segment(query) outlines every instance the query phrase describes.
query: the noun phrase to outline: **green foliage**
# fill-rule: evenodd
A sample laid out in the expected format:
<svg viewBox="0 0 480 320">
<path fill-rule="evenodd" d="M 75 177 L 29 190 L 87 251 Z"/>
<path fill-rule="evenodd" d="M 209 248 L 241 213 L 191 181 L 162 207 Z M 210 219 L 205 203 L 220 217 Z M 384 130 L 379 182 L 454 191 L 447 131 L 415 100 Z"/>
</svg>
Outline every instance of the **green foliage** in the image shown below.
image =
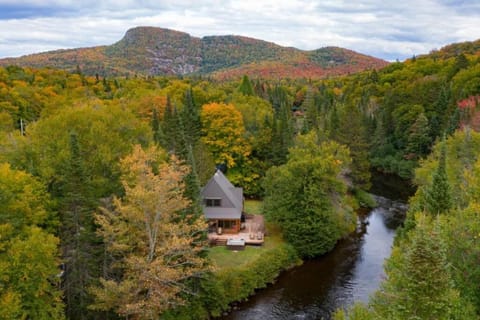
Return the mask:
<svg viewBox="0 0 480 320">
<path fill-rule="evenodd" d="M 385 318 L 392 319 L 469 319 L 473 316 L 472 309 L 466 306 L 460 297 L 459 293 L 454 287 L 452 280 L 450 267 L 447 258 L 447 247 L 440 234 L 437 222 L 429 222 L 425 217 L 418 221 L 417 226 L 411 237 L 411 241 L 402 248 L 395 248 L 386 266 L 387 280 L 376 294 L 372 302 L 373 309 Z"/>
<path fill-rule="evenodd" d="M 246 213 L 253 214 L 262 214 L 263 212 L 263 202 L 258 200 L 254 200 L 248 199 L 244 201 L 244 210 Z"/>
<path fill-rule="evenodd" d="M 454 210 L 449 215 L 442 217 L 441 222 L 442 233 L 447 245 L 447 257 L 450 264 L 454 281 L 456 286 L 464 298 L 469 301 L 475 306 L 477 313 L 480 311 L 480 288 L 478 285 L 480 282 L 480 269 L 478 264 L 478 260 L 480 256 L 480 231 L 479 206 L 477 202 L 469 204 L 469 207 L 462 210 Z"/>
<path fill-rule="evenodd" d="M 62 187 L 67 181 L 65 175 L 66 165 L 70 156 L 70 132 L 75 131 L 82 153 L 81 157 L 88 177 L 87 181 L 93 193 L 92 197 L 96 199 L 120 192 L 118 161 L 120 157 L 128 153 L 131 149 L 133 143 L 140 143 L 145 144 L 150 141 L 151 133 L 146 125 L 137 120 L 131 113 L 114 106 L 95 105 L 72 108 L 67 108 L 50 117 L 45 118 L 30 126 L 27 137 L 28 145 L 19 150 L 21 157 L 18 165 L 41 177 L 42 181 L 50 184 L 50 188 L 54 196 L 62 195 Z"/>
<path fill-rule="evenodd" d="M 378 205 L 377 204 L 374 198 L 373 198 L 371 194 L 361 189 L 355 188 L 352 192 L 354 196 L 358 203 L 361 207 L 374 208 Z"/>
<path fill-rule="evenodd" d="M 252 96 L 254 93 L 252 85 L 247 75 L 244 75 L 242 79 L 241 83 L 238 89 L 239 92 L 244 95 L 248 96 Z"/>
<path fill-rule="evenodd" d="M 346 198 L 346 187 L 343 181 L 338 178 L 341 171 L 349 162 L 348 151 L 343 147 L 333 142 L 323 142 L 318 145 L 317 137 L 313 132 L 300 137 L 296 147 L 290 149 L 289 160 L 285 165 L 271 168 L 267 173 L 264 184 L 265 190 L 265 213 L 268 219 L 279 224 L 287 241 L 293 245 L 302 257 L 314 257 L 331 250 L 339 238 L 351 231 L 355 221 L 354 216 Z"/>
<path fill-rule="evenodd" d="M 245 251 L 233 252 L 228 250 L 224 247 L 215 247 L 209 254 L 219 269 L 204 279 L 201 283 L 201 293 L 185 306 L 173 310 L 162 316 L 166 319 L 206 319 L 210 316 L 220 316 L 224 311 L 228 310 L 231 303 L 244 300 L 254 293 L 255 289 L 264 287 L 273 282 L 280 272 L 299 264 L 300 260 L 294 248 L 280 240 L 267 237 L 265 247 L 247 247 Z"/>
<path fill-rule="evenodd" d="M 0 217 L 0 319 L 64 319 L 63 304 L 61 300 L 61 293 L 57 286 L 60 282 L 59 273 L 58 245 L 60 240 L 48 231 L 54 226 L 52 217 L 50 216 L 46 207 L 50 201 L 45 189 L 36 179 L 24 172 L 11 169 L 8 164 L 0 164 L 0 171 Z"/>
<path fill-rule="evenodd" d="M 433 177 L 431 185 L 427 186 L 424 193 L 424 197 L 425 210 L 431 214 L 436 215 L 442 213 L 447 213 L 451 209 L 453 205 L 451 197 L 450 187 L 447 176 L 446 169 L 446 149 L 445 142 L 443 142 L 440 152 L 440 156 L 437 167 L 433 173 Z"/>
<path fill-rule="evenodd" d="M 219 153 L 227 151 L 220 160 L 234 162 L 227 174 L 248 196 L 261 197 L 266 186 L 266 215 L 281 225 L 287 240 L 294 242 L 303 255 L 311 257 L 327 250 L 354 225 L 350 208 L 354 202 L 346 196 L 345 176 L 354 179 L 353 193 L 362 205 L 370 202 L 361 188 L 368 187 L 368 165 L 409 178 L 417 165 L 415 183 L 420 187 L 411 202 L 407 221 L 396 242 L 406 249 L 418 222 L 413 214 L 418 211 L 437 211 L 452 208 L 447 216 L 441 215 L 441 237 L 445 243 L 455 288 L 479 309 L 478 274 L 475 265 L 478 261 L 476 211 L 480 196 L 479 160 L 480 140 L 478 133 L 467 129 L 453 133 L 458 126 L 478 128 L 478 117 L 474 104 L 480 91 L 478 42 L 461 44 L 379 69 L 341 78 L 317 79 L 318 71 L 324 76 L 337 73 L 340 66 L 344 72 L 350 72 L 349 63 L 355 62 L 360 70 L 369 62 L 337 47 L 306 53 L 240 37 L 213 37 L 200 40 L 181 33 L 153 28 L 138 28 L 129 32 L 123 40 L 110 47 L 70 50 L 26 58 L 30 63 L 67 65 L 71 57 L 75 57 L 72 73 L 49 69 L 34 70 L 15 66 L 0 69 L 0 161 L 5 161 L 38 177 L 37 183 L 13 174 L 2 187 L 0 225 L 9 220 L 0 233 L 15 237 L 20 252 L 11 253 L 26 259 L 28 245 L 43 240 L 46 247 L 38 246 L 47 253 L 52 248 L 49 233 L 56 232 L 60 237 L 67 279 L 77 258 L 78 282 L 71 284 L 79 288 L 89 281 L 96 282 L 99 276 L 118 276 L 118 269 L 105 267 L 120 257 L 107 252 L 95 234 L 96 228 L 91 219 L 93 209 L 113 195 L 121 196 L 125 193 L 120 181 L 119 159 L 130 152 L 134 144 L 148 145 L 152 140 L 179 156 L 193 170 L 185 179 L 187 190 L 184 195 L 193 201 L 191 208 L 199 215 L 198 190 L 212 175 Z M 205 318 L 209 310 L 224 310 L 228 302 L 215 302 L 226 286 L 212 277 L 193 286 L 214 294 L 204 295 L 190 304 L 193 318 Z M 199 75 L 181 79 L 150 77 L 111 78 L 110 74 L 125 74 L 147 65 L 148 73 L 206 71 L 231 66 L 229 70 L 216 73 L 217 79 L 236 77 L 236 81 L 212 81 Z M 23 296 L 10 288 L 1 292 L 0 309 L 7 318 L 21 318 Z M 236 110 L 227 109 L 219 123 L 213 126 L 200 123 L 200 105 L 232 103 Z M 165 41 L 172 46 L 159 48 L 167 55 L 183 56 L 168 65 L 149 65 L 152 61 L 143 59 L 144 49 Z M 85 318 L 107 317 L 84 309 L 90 293 L 82 289 L 77 292 L 86 295 L 82 303 L 65 294 L 69 312 Z M 441 166 L 442 151 L 440 145 L 431 146 L 444 132 L 453 135 L 444 141 L 446 164 Z M 33 228 L 41 228 L 43 233 L 34 239 L 22 233 Z M 331 137 L 350 148 L 351 163 L 345 149 L 329 141 Z M 348 317 L 368 317 L 360 306 L 357 313 L 348 312 Z M 276 80 L 249 79 L 253 75 L 275 76 Z M 283 73 L 293 78 L 308 76 L 311 80 L 280 79 Z M 247 292 L 243 284 L 238 284 L 237 297 Z M 310 131 L 318 138 L 294 137 Z M 211 132 L 223 134 L 218 139 L 208 139 Z M 46 196 L 42 184 L 51 192 L 53 202 Z M 56 264 L 48 256 L 44 262 L 56 268 Z M 20 122 L 26 130 L 24 137 L 20 133 Z M 216 151 L 207 143 L 216 140 Z M 259 182 L 268 171 L 265 185 Z M 239 78 L 247 74 L 239 89 Z M 212 118 L 226 110 L 212 112 Z M 248 286 L 258 282 L 248 279 Z M 203 41 L 212 47 L 199 46 Z M 227 278 L 236 283 L 242 280 Z"/>
<path fill-rule="evenodd" d="M 362 120 L 362 115 L 359 109 L 352 105 L 345 105 L 341 110 L 339 117 L 338 132 L 332 132 L 335 139 L 342 144 L 348 146 L 352 160 L 349 176 L 350 174 L 354 185 L 365 190 L 370 189 L 370 165 L 368 157 L 368 145 L 366 128 Z"/>
<path fill-rule="evenodd" d="M 445 157 L 448 161 L 445 164 L 445 170 L 447 178 L 446 182 L 449 186 L 452 207 L 458 207 L 463 208 L 467 206 L 473 191 L 473 183 L 469 183 L 471 180 L 471 171 L 478 158 L 480 151 L 480 134 L 468 129 L 458 131 L 452 136 L 447 138 L 444 142 L 435 144 L 432 153 L 428 158 L 421 162 L 421 166 L 415 171 L 415 177 L 414 182 L 418 187 L 416 194 L 410 201 L 410 207 L 412 211 L 422 211 L 425 207 L 426 192 L 428 188 L 437 188 L 433 183 L 433 173 L 443 166 L 439 164 L 442 158 L 441 154 L 445 151 Z M 445 184 L 443 173 L 437 173 L 437 179 L 441 179 Z"/>
<path fill-rule="evenodd" d="M 333 319 L 336 320 L 371 320 L 380 319 L 377 317 L 375 317 L 374 313 L 366 306 L 361 303 L 355 303 L 351 308 L 350 307 L 346 313 L 344 310 L 337 310 L 333 315 Z"/>
<path fill-rule="evenodd" d="M 62 286 L 66 303 L 66 314 L 69 319 L 82 319 L 86 314 L 87 307 L 92 301 L 86 290 L 100 274 L 96 264 L 100 261 L 92 256 L 92 252 L 103 249 L 98 247 L 99 240 L 95 233 L 95 228 L 92 214 L 96 206 L 96 202 L 92 196 L 92 190 L 88 182 L 88 177 L 82 157 L 82 152 L 80 148 L 77 135 L 73 131 L 70 135 L 69 147 L 70 153 L 66 159 L 66 164 L 64 173 L 64 183 L 61 188 L 61 196 L 59 200 L 59 206 L 61 214 L 61 223 L 60 232 L 62 252 L 65 264 L 65 270 Z"/>
</svg>

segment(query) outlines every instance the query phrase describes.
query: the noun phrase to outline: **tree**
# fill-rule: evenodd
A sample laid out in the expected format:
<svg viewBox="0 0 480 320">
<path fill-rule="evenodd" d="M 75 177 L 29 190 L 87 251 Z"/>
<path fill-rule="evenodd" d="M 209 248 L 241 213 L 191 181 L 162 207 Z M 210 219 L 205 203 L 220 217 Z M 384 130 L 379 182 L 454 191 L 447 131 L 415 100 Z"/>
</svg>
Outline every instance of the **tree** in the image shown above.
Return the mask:
<svg viewBox="0 0 480 320">
<path fill-rule="evenodd" d="M 100 274 L 96 264 L 95 249 L 99 242 L 95 234 L 95 228 L 92 214 L 95 208 L 96 201 L 92 200 L 92 191 L 88 182 L 88 174 L 85 169 L 77 136 L 73 131 L 70 135 L 70 155 L 67 161 L 64 174 L 65 182 L 62 187 L 63 196 L 60 200 L 61 222 L 60 234 L 61 238 L 62 256 L 65 262 L 65 273 L 63 278 L 62 287 L 67 308 L 66 313 L 69 319 L 88 319 L 87 307 L 91 302 L 91 298 L 86 290 Z"/>
<path fill-rule="evenodd" d="M 153 139 L 156 144 L 166 147 L 166 142 L 165 135 L 162 129 L 159 118 L 157 109 L 155 107 L 152 112 L 152 123 Z"/>
<path fill-rule="evenodd" d="M 192 89 L 191 87 L 185 92 L 183 104 L 183 108 L 181 113 L 182 127 L 184 130 L 184 143 L 187 147 L 186 148 L 190 145 L 193 147 L 196 145 L 200 137 L 201 131 L 201 124 L 199 110 L 196 105 L 193 96 Z M 187 149 L 185 154 L 189 152 Z"/>
<path fill-rule="evenodd" d="M 480 268 L 478 262 L 480 255 L 480 203 L 472 201 L 467 208 L 460 210 L 454 210 L 448 215 L 442 216 L 440 221 L 442 229 L 442 234 L 447 244 L 447 256 L 448 260 L 451 265 L 452 274 L 456 287 L 461 293 L 464 298 L 472 302 L 476 308 L 477 312 L 480 311 Z M 478 189 L 478 184 L 474 187 Z"/>
<path fill-rule="evenodd" d="M 264 206 L 265 214 L 269 220 L 279 224 L 287 241 L 295 247 L 301 256 L 308 257 L 315 257 L 332 249 L 339 238 L 346 234 L 354 228 L 355 218 L 351 209 L 348 205 L 345 183 L 339 178 L 340 172 L 348 165 L 350 160 L 346 148 L 334 142 L 325 142 L 319 143 L 317 135 L 313 131 L 308 134 L 298 138 L 297 146 L 290 149 L 289 158 L 285 165 L 270 168 L 266 175 L 264 185 L 265 191 Z"/>
<path fill-rule="evenodd" d="M 0 164 L 0 237 L 0 319 L 63 319 L 63 304 L 61 298 L 61 292 L 57 287 L 59 279 L 58 238 L 49 232 L 56 226 L 56 222 L 46 208 L 50 205 L 50 200 L 42 184 L 27 173 L 11 169 L 8 164 Z"/>
<path fill-rule="evenodd" d="M 252 84 L 247 75 L 244 75 L 242 79 L 242 81 L 238 89 L 238 91 L 244 95 L 250 96 L 254 95 L 254 92 Z"/>
<path fill-rule="evenodd" d="M 62 283 L 68 318 L 79 319 L 93 318 L 92 311 L 86 309 L 92 298 L 87 288 L 97 282 L 102 273 L 103 247 L 95 233 L 95 226 L 92 214 L 98 204 L 99 199 L 121 193 L 119 159 L 131 150 L 133 143 L 148 143 L 151 133 L 146 124 L 142 124 L 129 112 L 112 105 L 108 107 L 97 105 L 96 107 L 82 106 L 64 109 L 29 126 L 26 138 L 27 143 L 20 153 L 20 160 L 16 164 L 26 168 L 48 186 L 48 189 L 55 200 L 54 207 L 58 210 L 61 226 L 56 227 L 61 239 L 61 248 L 66 268 Z"/>
<path fill-rule="evenodd" d="M 412 125 L 409 130 L 408 140 L 406 148 L 406 151 L 416 158 L 420 158 L 428 153 L 432 140 L 430 136 L 430 128 L 428 120 L 426 116 L 422 112 L 416 120 Z"/>
<path fill-rule="evenodd" d="M 446 245 L 440 233 L 437 221 L 429 222 L 427 218 L 418 216 L 418 222 L 410 241 L 404 248 L 395 247 L 386 267 L 387 279 L 382 285 L 372 301 L 372 306 L 376 313 L 380 315 L 382 319 L 446 319 L 474 319 L 471 307 L 463 302 L 458 292 L 454 287 L 451 276 L 451 272 L 446 253 Z"/>
<path fill-rule="evenodd" d="M 145 151 L 137 145 L 131 154 L 121 161 L 122 173 L 122 183 L 125 189 L 125 195 L 122 199 L 114 198 L 114 211 L 104 207 L 101 214 L 96 215 L 97 223 L 101 226 L 100 233 L 108 244 L 108 250 L 121 257 L 117 278 L 100 280 L 103 286 L 93 289 L 97 300 L 94 308 L 102 310 L 112 309 L 120 315 L 142 319 L 155 319 L 165 310 L 185 303 L 184 295 L 193 293 L 187 281 L 202 274 L 208 269 L 205 259 L 199 254 L 204 248 L 205 243 L 196 236 L 206 230 L 206 222 L 203 218 L 192 219 L 179 214 L 183 210 L 189 206 L 189 201 L 183 196 L 184 190 L 183 178 L 189 171 L 173 157 L 168 164 L 162 160 L 163 155 L 155 148 L 151 147 Z"/>
<path fill-rule="evenodd" d="M 433 178 L 431 184 L 426 187 L 424 194 L 424 198 L 425 210 L 431 214 L 436 215 L 447 212 L 451 209 L 453 205 L 451 195 L 450 186 L 447 175 L 446 170 L 446 143 L 444 140 L 441 147 L 440 154 L 437 167 L 433 173 Z"/>
<path fill-rule="evenodd" d="M 301 106 L 301 110 L 306 113 L 304 121 L 305 121 L 304 125 L 306 129 L 305 131 L 307 132 L 310 130 L 315 129 L 319 127 L 319 111 L 315 101 L 314 93 L 311 87 L 308 87 L 307 89 L 305 98 Z"/>
<path fill-rule="evenodd" d="M 229 168 L 233 167 L 240 162 L 250 154 L 250 146 L 244 138 L 245 130 L 241 113 L 231 104 L 217 103 L 211 103 L 203 106 L 201 111 L 202 129 L 203 135 L 202 140 L 212 153 L 217 164 L 225 163 Z"/>
<path fill-rule="evenodd" d="M 363 116 L 360 111 L 359 108 L 351 104 L 348 104 L 342 109 L 340 114 L 338 132 L 333 133 L 336 140 L 350 149 L 350 155 L 352 159 L 351 169 L 349 174 L 353 181 L 354 185 L 362 189 L 368 190 L 371 184 L 370 181 L 371 173 L 370 175 L 369 148 L 366 135 L 366 128 L 362 120 Z"/>
</svg>

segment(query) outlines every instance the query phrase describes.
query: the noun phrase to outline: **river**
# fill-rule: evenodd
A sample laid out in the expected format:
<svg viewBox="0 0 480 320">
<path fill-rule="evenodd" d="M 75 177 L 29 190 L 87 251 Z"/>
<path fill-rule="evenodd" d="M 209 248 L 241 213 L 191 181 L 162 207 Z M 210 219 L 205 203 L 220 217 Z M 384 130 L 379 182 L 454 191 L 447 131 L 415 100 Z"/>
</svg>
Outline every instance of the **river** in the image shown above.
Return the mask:
<svg viewBox="0 0 480 320">
<path fill-rule="evenodd" d="M 260 290 L 247 301 L 234 306 L 234 310 L 221 319 L 227 320 L 238 319 L 330 319 L 332 311 L 352 305 L 354 301 L 362 301 L 367 302 L 370 295 L 377 289 L 384 275 L 383 266 L 384 260 L 390 255 L 396 228 L 402 223 L 406 207 L 402 201 L 394 201 L 376 195 L 378 207 L 363 214 L 359 214 L 360 219 L 355 232 L 339 242 L 333 251 L 319 258 L 305 262 L 300 266 L 282 273 L 275 283 L 265 289 Z"/>
</svg>

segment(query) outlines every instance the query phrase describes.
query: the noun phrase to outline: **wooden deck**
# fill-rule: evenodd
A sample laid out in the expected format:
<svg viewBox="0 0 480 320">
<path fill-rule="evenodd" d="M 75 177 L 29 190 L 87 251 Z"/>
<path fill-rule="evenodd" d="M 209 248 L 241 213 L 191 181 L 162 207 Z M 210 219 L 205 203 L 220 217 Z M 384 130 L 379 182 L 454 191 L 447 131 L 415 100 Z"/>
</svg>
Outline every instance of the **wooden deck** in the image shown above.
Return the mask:
<svg viewBox="0 0 480 320">
<path fill-rule="evenodd" d="M 220 235 L 215 232 L 209 232 L 208 236 L 209 242 L 214 245 L 225 245 L 229 239 L 241 239 L 245 240 L 245 244 L 250 245 L 262 245 L 264 242 L 265 233 L 264 222 L 264 217 L 261 215 L 247 215 L 247 217 L 244 225 L 240 232 L 235 234 L 222 234 Z"/>
</svg>

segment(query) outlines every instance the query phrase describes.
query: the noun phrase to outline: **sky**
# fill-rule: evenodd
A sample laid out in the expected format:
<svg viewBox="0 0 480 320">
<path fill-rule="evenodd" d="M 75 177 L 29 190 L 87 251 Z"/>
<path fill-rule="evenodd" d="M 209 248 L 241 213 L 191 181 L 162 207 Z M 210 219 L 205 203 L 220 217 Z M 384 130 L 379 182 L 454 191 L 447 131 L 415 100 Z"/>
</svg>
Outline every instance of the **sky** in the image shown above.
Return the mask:
<svg viewBox="0 0 480 320">
<path fill-rule="evenodd" d="M 338 46 L 391 61 L 408 59 L 414 55 L 425 54 L 451 43 L 480 39 L 480 0 L 315 0 L 208 0 L 204 1 L 166 0 L 0 0 L 0 58 L 18 56 L 51 50 L 113 44 L 121 39 L 128 29 L 138 26 L 153 26 L 183 31 L 197 37 L 213 35 L 239 35 L 251 37 L 305 50 L 311 50 L 327 46 Z"/>
</svg>

